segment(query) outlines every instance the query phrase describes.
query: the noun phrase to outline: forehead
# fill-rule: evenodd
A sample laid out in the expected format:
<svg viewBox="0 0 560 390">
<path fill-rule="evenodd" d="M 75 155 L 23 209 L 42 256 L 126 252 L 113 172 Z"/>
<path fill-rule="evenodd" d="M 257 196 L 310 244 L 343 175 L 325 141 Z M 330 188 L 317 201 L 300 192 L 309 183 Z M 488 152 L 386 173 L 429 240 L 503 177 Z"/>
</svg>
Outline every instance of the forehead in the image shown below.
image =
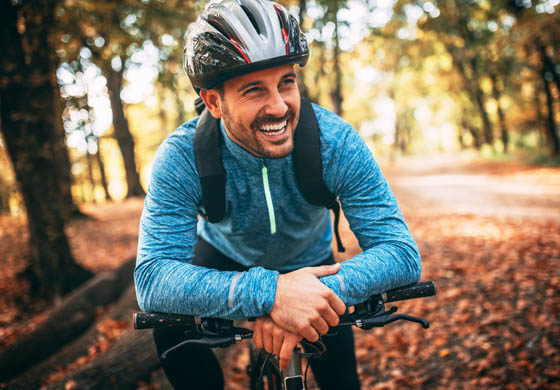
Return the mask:
<svg viewBox="0 0 560 390">
<path fill-rule="evenodd" d="M 275 83 L 284 77 L 284 76 L 294 72 L 294 65 L 290 64 L 287 64 L 258 71 L 233 78 L 224 82 L 224 89 L 229 90 L 235 90 L 248 84 L 252 84 L 261 83 L 265 84 L 269 82 Z"/>
</svg>

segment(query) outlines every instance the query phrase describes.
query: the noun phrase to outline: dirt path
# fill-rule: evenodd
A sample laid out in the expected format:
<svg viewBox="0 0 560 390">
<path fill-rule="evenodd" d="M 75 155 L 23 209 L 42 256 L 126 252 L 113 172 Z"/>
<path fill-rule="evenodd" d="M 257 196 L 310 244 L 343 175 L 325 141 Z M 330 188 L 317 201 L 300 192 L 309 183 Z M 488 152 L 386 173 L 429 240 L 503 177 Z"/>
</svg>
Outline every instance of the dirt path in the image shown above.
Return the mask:
<svg viewBox="0 0 560 390">
<path fill-rule="evenodd" d="M 436 157 L 408 159 L 398 164 L 382 165 L 383 170 L 403 207 L 424 208 L 434 208 L 443 212 L 484 216 L 499 216 L 560 221 L 560 168 L 540 167 L 517 163 L 479 162 L 466 161 L 461 155 L 448 155 Z"/>
</svg>

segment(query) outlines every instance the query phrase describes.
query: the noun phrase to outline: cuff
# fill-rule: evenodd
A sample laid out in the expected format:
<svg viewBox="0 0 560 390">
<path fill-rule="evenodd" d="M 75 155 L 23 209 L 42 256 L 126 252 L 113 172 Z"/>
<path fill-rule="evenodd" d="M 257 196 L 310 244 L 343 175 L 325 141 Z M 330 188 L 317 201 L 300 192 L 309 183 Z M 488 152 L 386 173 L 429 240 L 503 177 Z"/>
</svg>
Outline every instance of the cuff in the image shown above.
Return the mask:
<svg viewBox="0 0 560 390">
<path fill-rule="evenodd" d="M 241 296 L 241 302 L 249 303 L 241 308 L 246 318 L 257 317 L 267 315 L 272 309 L 275 299 L 278 275 L 278 271 L 268 270 L 261 267 L 254 267 L 248 271 L 238 280 L 236 288 L 242 291 Z"/>
</svg>

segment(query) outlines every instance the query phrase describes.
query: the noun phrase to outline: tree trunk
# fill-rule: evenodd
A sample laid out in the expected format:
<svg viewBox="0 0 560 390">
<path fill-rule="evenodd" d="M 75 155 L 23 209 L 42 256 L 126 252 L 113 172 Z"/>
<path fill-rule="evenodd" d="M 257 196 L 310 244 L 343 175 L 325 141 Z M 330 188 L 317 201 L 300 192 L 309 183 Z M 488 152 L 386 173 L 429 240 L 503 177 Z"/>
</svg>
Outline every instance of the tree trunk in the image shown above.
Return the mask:
<svg viewBox="0 0 560 390">
<path fill-rule="evenodd" d="M 461 75 L 464 80 L 466 88 L 471 97 L 475 102 L 483 123 L 483 133 L 485 142 L 492 145 L 494 139 L 492 126 L 484 104 L 484 94 L 480 84 L 480 78 L 478 66 L 478 54 L 475 52 L 474 54 L 467 52 L 464 48 L 457 50 L 452 45 L 447 45 L 448 50 L 458 68 Z M 467 46 L 474 47 L 473 41 L 475 40 L 468 24 L 469 18 L 465 13 L 465 6 L 457 3 L 457 1 L 453 1 L 453 6 L 456 10 L 457 14 L 457 18 L 454 22 L 459 34 L 465 41 Z M 466 68 L 467 64 L 470 68 L 470 78 Z"/>
<path fill-rule="evenodd" d="M 54 68 L 50 62 L 50 49 L 47 29 L 52 25 L 55 2 L 51 0 L 42 2 L 26 2 L 24 6 L 12 6 L 11 2 L 4 1 L 0 7 L 1 20 L 0 27 L 2 42 L 9 42 L 0 60 L 2 87 L 0 91 L 2 129 L 7 149 L 13 164 L 16 177 L 26 208 L 30 233 L 30 263 L 23 276 L 30 281 L 31 293 L 46 298 L 52 298 L 66 294 L 84 281 L 91 277 L 91 273 L 80 266 L 73 259 L 64 230 L 64 221 L 59 204 L 62 198 L 59 185 L 56 166 L 52 153 L 56 139 L 55 113 L 52 78 Z M 25 24 L 24 34 L 18 33 L 18 21 Z"/>
<path fill-rule="evenodd" d="M 74 218 L 83 218 L 87 216 L 81 212 L 72 197 L 72 184 L 71 163 L 68 149 L 66 145 L 66 139 L 62 121 L 63 102 L 58 85 L 55 80 L 53 91 L 53 100 L 55 104 L 56 139 L 54 143 L 52 159 L 56 162 L 56 166 L 58 174 L 58 180 L 61 196 L 62 211 L 63 217 L 67 220 Z M 55 62 L 54 51 L 51 55 L 51 61 Z"/>
<path fill-rule="evenodd" d="M 491 144 L 493 140 L 492 130 L 488 115 L 484 106 L 484 102 L 483 93 L 478 82 L 478 77 L 476 73 L 476 66 L 473 66 L 475 61 L 471 61 L 471 70 L 473 74 L 472 79 L 467 73 L 466 65 L 461 56 L 454 47 L 450 45 L 446 45 L 448 52 L 451 56 L 454 64 L 462 77 L 464 86 L 468 96 L 475 102 L 483 123 L 484 132 L 483 132 L 485 141 Z M 474 136 L 476 132 L 469 125 L 469 129 L 475 139 L 475 146 L 479 149 L 482 141 L 478 135 Z"/>
<path fill-rule="evenodd" d="M 13 389 L 27 389 L 32 390 L 40 388 L 45 381 L 57 371 L 74 363 L 80 358 L 87 357 L 91 350 L 99 339 L 105 337 L 100 330 L 99 324 L 105 323 L 109 321 L 114 322 L 120 322 L 125 321 L 129 323 L 133 313 L 138 311 L 134 286 L 130 284 L 116 304 L 111 306 L 108 312 L 100 318 L 84 333 L 43 362 L 31 368 L 12 380 L 8 384 L 8 388 Z"/>
<path fill-rule="evenodd" d="M 87 150 L 86 153 L 86 157 L 88 169 L 88 179 L 90 183 L 90 194 L 91 198 L 94 203 L 97 203 L 95 192 L 96 188 L 96 185 L 95 180 L 93 174 L 93 170 L 91 154 Z"/>
<path fill-rule="evenodd" d="M 100 274 L 82 286 L 70 295 L 58 306 L 53 309 L 45 320 L 31 333 L 22 336 L 18 342 L 0 353 L 0 383 L 14 377 L 53 354 L 66 344 L 80 335 L 95 321 L 96 311 L 99 306 L 105 306 L 117 300 L 124 290 L 133 281 L 131 276 L 135 261 L 131 259 L 125 263 L 117 270 Z"/>
<path fill-rule="evenodd" d="M 473 138 L 473 141 L 475 149 L 479 150 L 481 148 L 482 144 L 481 138 L 478 131 L 470 124 L 469 118 L 470 116 L 468 112 L 464 109 L 462 113 L 461 120 L 461 126 L 463 130 L 462 133 L 469 132 Z"/>
<path fill-rule="evenodd" d="M 484 102 L 484 94 L 482 89 L 479 83 L 480 78 L 478 74 L 477 64 L 475 59 L 473 57 L 470 62 L 473 77 L 471 81 L 475 101 L 480 113 L 483 124 L 483 131 L 485 142 L 492 146 L 493 140 L 494 142 L 493 129 Z"/>
<path fill-rule="evenodd" d="M 95 155 L 100 173 L 101 179 L 102 184 L 105 195 L 105 200 L 110 202 L 111 198 L 108 189 L 108 185 L 106 176 L 105 171 L 103 160 L 101 156 L 100 140 L 101 139 L 97 138 L 97 151 Z"/>
<path fill-rule="evenodd" d="M 123 104 L 120 96 L 124 72 L 124 63 L 120 71 L 115 71 L 110 64 L 104 67 L 108 76 L 108 87 L 113 116 L 113 121 L 114 133 L 118 143 L 124 163 L 128 190 L 126 197 L 144 196 L 145 193 L 140 183 L 140 179 L 138 173 L 135 160 L 134 141 L 130 132 L 128 122 L 124 113 Z"/>
<path fill-rule="evenodd" d="M 540 87 L 539 89 L 538 83 L 535 88 L 533 97 L 534 101 L 536 116 L 535 120 L 538 128 L 539 138 L 539 145 L 544 146 L 548 144 L 548 139 L 546 126 L 545 119 L 542 111 L 541 92 Z"/>
<path fill-rule="evenodd" d="M 393 148 L 398 150 L 403 153 L 405 153 L 407 145 L 407 140 L 405 134 L 405 130 L 401 124 L 401 119 L 400 121 L 401 116 L 399 112 L 396 112 L 396 116 L 394 136 Z M 388 96 L 396 103 L 396 91 L 392 88 L 388 90 Z"/>
<path fill-rule="evenodd" d="M 342 72 L 340 64 L 340 58 L 339 35 L 337 12 L 339 9 L 339 5 L 338 0 L 334 0 L 334 4 L 333 9 L 335 29 L 334 34 L 334 51 L 333 56 L 335 76 L 335 81 L 333 87 L 331 91 L 331 96 L 334 108 L 334 111 L 337 115 L 342 116 L 342 105 L 343 101 L 342 90 Z"/>
<path fill-rule="evenodd" d="M 492 83 L 492 87 L 493 97 L 496 102 L 499 121 L 501 133 L 501 139 L 504 146 L 504 152 L 507 153 L 509 140 L 509 133 L 506 124 L 505 120 L 505 116 L 500 104 L 500 99 L 501 93 L 498 84 L 497 75 L 491 71 L 490 76 Z"/>
<path fill-rule="evenodd" d="M 299 90 L 301 95 L 302 96 L 310 100 L 309 92 L 306 84 L 304 78 L 304 72 L 302 72 L 302 68 L 298 66 L 296 69 Z M 299 0 L 299 12 L 298 16 L 300 25 L 303 29 L 303 23 L 306 14 L 307 0 Z"/>
<path fill-rule="evenodd" d="M 543 66 L 548 73 L 549 71 L 554 81 L 559 92 L 560 92 L 560 77 L 557 71 L 554 63 L 551 59 L 549 55 L 547 54 L 545 45 L 537 38 L 537 46 L 541 54 Z"/>
<path fill-rule="evenodd" d="M 125 332 L 102 356 L 74 371 L 60 380 L 46 387 L 47 390 L 99 390 L 104 389 L 135 390 L 139 381 L 145 378 L 153 370 L 160 365 L 151 331 L 138 331 L 131 329 Z"/>
<path fill-rule="evenodd" d="M 183 124 L 187 119 L 187 114 L 185 109 L 183 100 L 180 98 L 179 94 L 175 94 L 175 99 L 177 111 L 177 126 L 179 126 Z M 166 137 L 172 129 L 164 129 L 165 133 Z"/>
<path fill-rule="evenodd" d="M 319 69 L 315 74 L 313 85 L 315 86 L 315 91 L 310 90 L 312 89 L 307 88 L 307 93 L 310 98 L 310 100 L 314 102 L 319 103 L 319 99 L 321 95 L 320 82 L 326 75 L 323 64 L 324 64 L 326 60 L 325 55 L 325 49 L 324 45 L 318 44 L 317 51 L 319 53 L 315 54 L 319 56 L 319 65 L 320 63 Z"/>
<path fill-rule="evenodd" d="M 549 82 L 547 78 L 545 67 L 543 65 L 542 69 L 541 74 L 547 99 L 548 122 L 546 127 L 548 136 L 551 142 L 551 153 L 555 156 L 560 155 L 560 142 L 557 131 L 557 128 L 554 115 L 554 103 L 552 93 L 550 89 Z"/>
</svg>

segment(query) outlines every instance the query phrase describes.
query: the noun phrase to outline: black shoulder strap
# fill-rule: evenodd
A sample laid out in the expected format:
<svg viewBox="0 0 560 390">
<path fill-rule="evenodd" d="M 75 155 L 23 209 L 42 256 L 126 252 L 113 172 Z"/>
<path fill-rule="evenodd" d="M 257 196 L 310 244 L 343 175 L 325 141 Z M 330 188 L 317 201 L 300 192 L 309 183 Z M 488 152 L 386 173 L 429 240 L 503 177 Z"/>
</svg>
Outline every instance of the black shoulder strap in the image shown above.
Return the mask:
<svg viewBox="0 0 560 390">
<path fill-rule="evenodd" d="M 215 223 L 221 221 L 225 215 L 225 206 L 226 202 L 225 191 L 225 170 L 223 166 L 220 143 L 220 128 L 219 121 L 213 117 L 208 110 L 204 110 L 201 115 L 197 123 L 194 141 L 194 152 L 198 172 L 201 183 L 203 199 L 207 218 L 210 222 Z"/>
<path fill-rule="evenodd" d="M 194 103 L 195 107 L 195 110 L 198 115 L 202 115 L 201 114 L 206 107 L 201 97 L 200 96 L 196 98 Z"/>
<path fill-rule="evenodd" d="M 334 229 L 339 253 L 346 250 L 341 241 L 338 228 L 340 215 L 340 205 L 336 196 L 330 192 L 323 179 L 323 172 L 321 151 L 320 132 L 318 122 L 311 104 L 307 99 L 302 98 L 300 106 L 300 118 L 295 132 L 293 157 L 295 173 L 298 186 L 303 195 L 308 202 L 314 205 L 326 207 L 333 210 L 335 217 Z"/>
</svg>

